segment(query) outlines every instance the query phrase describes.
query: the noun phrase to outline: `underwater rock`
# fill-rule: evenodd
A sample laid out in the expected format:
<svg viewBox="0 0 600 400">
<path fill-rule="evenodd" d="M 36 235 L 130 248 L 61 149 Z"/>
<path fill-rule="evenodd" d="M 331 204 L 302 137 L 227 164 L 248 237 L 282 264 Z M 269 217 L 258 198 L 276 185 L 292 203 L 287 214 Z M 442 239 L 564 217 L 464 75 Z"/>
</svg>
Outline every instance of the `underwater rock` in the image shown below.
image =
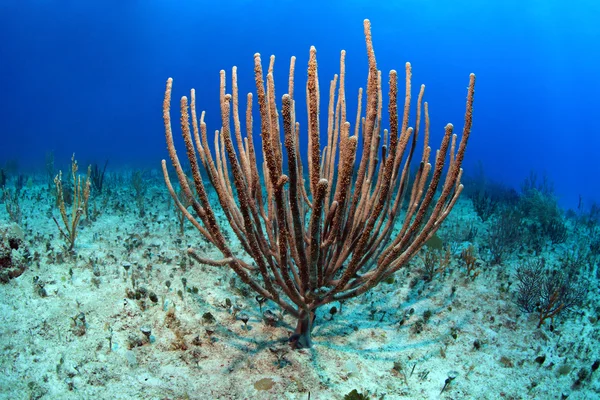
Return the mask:
<svg viewBox="0 0 600 400">
<path fill-rule="evenodd" d="M 27 266 L 26 260 L 28 259 L 29 252 L 25 245 L 23 232 L 19 226 L 15 223 L 4 224 L 0 225 L 0 283 L 7 283 L 11 279 L 18 277 L 24 272 Z"/>
</svg>

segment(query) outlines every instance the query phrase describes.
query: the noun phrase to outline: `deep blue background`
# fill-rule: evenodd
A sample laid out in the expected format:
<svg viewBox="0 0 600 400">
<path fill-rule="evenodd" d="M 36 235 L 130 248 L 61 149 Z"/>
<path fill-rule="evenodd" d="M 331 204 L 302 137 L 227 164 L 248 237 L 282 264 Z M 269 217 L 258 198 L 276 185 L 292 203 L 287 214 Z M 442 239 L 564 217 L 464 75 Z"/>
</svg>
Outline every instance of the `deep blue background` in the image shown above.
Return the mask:
<svg viewBox="0 0 600 400">
<path fill-rule="evenodd" d="M 111 161 L 110 167 L 158 167 L 160 159 L 166 157 L 161 112 L 165 79 L 174 77 L 176 99 L 193 87 L 197 88 L 199 108 L 208 110 L 209 133 L 219 128 L 218 99 L 219 70 L 238 66 L 242 94 L 253 90 L 253 54 L 276 55 L 277 96 L 284 94 L 289 57 L 297 55 L 297 118 L 304 123 L 306 116 L 302 103 L 309 45 L 317 46 L 322 90 L 338 68 L 340 49 L 347 50 L 347 95 L 352 124 L 356 90 L 367 81 L 362 19 L 371 19 L 379 68 L 386 73 L 393 68 L 403 71 L 404 61 L 412 61 L 414 94 L 421 83 L 425 83 L 436 140 L 448 121 L 461 128 L 469 72 L 478 76 L 473 133 L 465 166 L 472 171 L 476 162 L 481 159 L 488 176 L 517 187 L 532 169 L 549 174 L 563 205 L 575 206 L 580 193 L 588 200 L 600 200 L 600 184 L 598 111 L 600 107 L 600 49 L 600 2 L 594 0 L 570 2 L 556 0 L 356 1 L 303 1 L 55 0 L 0 0 L 0 164 L 17 157 L 21 170 L 43 169 L 45 152 L 54 150 L 58 167 L 67 164 L 73 151 L 81 163 Z"/>
</svg>

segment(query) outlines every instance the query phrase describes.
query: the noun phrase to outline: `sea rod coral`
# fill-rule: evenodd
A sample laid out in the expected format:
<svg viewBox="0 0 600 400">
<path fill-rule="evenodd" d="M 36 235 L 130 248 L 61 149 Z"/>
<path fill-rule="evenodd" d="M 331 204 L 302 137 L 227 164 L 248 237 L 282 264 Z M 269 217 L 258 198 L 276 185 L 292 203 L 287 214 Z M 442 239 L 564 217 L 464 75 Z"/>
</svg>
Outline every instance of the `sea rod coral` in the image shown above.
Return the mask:
<svg viewBox="0 0 600 400">
<path fill-rule="evenodd" d="M 180 99 L 181 128 L 192 175 L 191 182 L 185 174 L 174 145 L 170 112 L 173 79 L 168 78 L 163 106 L 163 113 L 168 151 L 180 185 L 195 215 L 181 203 L 170 181 L 165 159 L 162 164 L 166 184 L 179 209 L 204 237 L 222 252 L 223 259 L 215 260 L 188 250 L 191 257 L 207 265 L 228 266 L 259 295 L 276 303 L 297 320 L 296 330 L 289 340 L 293 348 L 312 347 L 311 333 L 315 320 L 315 310 L 323 305 L 361 295 L 402 268 L 436 232 L 455 204 L 461 191 L 462 163 L 471 129 L 475 76 L 470 74 L 463 131 L 459 142 L 451 124 L 447 125 L 433 165 L 430 161 L 428 105 L 423 103 L 424 85 L 420 89 L 417 100 L 415 127 L 408 127 L 411 104 L 411 64 L 406 64 L 404 106 L 399 114 L 397 71 L 390 70 L 388 100 L 389 129 L 383 129 L 383 89 L 381 72 L 377 68 L 369 20 L 364 20 L 364 29 L 369 67 L 364 106 L 362 90 L 358 93 L 358 105 L 352 126 L 347 116 L 345 82 L 345 52 L 341 51 L 340 72 L 330 81 L 328 109 L 320 120 L 320 91 L 317 70 L 317 53 L 314 47 L 310 49 L 306 95 L 308 119 L 305 129 L 297 118 L 295 103 L 295 57 L 290 61 L 288 91 L 277 102 L 273 72 L 274 60 L 272 56 L 265 77 L 260 54 L 254 55 L 254 71 L 260 122 L 261 148 L 265 163 L 259 165 L 252 129 L 253 95 L 248 93 L 245 120 L 246 135 L 242 138 L 236 66 L 232 70 L 231 93 L 226 93 L 226 73 L 221 70 L 220 91 L 221 129 L 217 131 L 213 148 L 209 147 L 204 114 L 197 116 L 195 90 Z M 206 189 L 206 177 L 217 193 L 218 202 L 246 257 L 242 258 L 225 237 Z M 423 135 L 423 147 L 415 177 L 409 178 L 418 135 Z M 327 143 L 321 144 L 322 133 L 326 133 Z M 307 164 L 303 164 L 302 151 L 306 151 Z M 303 172 L 307 168 L 307 183 Z"/>
</svg>

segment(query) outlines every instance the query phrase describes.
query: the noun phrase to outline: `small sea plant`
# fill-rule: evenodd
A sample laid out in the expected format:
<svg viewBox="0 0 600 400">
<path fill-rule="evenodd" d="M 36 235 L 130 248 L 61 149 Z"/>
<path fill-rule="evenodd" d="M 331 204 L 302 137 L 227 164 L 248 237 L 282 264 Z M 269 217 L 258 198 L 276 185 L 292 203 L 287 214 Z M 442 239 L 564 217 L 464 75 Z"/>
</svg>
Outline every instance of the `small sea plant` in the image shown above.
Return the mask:
<svg viewBox="0 0 600 400">
<path fill-rule="evenodd" d="M 82 217 L 86 216 L 90 191 L 90 184 L 91 167 L 88 167 L 87 177 L 83 182 L 78 173 L 78 164 L 74 153 L 71 160 L 72 196 L 72 203 L 70 213 L 67 212 L 62 176 L 62 171 L 55 177 L 54 181 L 56 188 L 57 204 L 62 220 L 62 226 L 54 215 L 53 219 L 56 224 L 69 252 L 73 251 L 78 232 L 78 228 Z"/>
</svg>

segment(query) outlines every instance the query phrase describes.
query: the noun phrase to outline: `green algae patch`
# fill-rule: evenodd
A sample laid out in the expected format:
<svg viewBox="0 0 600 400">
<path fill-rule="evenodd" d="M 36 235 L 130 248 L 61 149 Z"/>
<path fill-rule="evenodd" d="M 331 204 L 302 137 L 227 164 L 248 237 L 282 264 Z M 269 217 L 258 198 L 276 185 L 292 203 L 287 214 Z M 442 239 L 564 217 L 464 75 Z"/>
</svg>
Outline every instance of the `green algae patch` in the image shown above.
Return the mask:
<svg viewBox="0 0 600 400">
<path fill-rule="evenodd" d="M 270 378 L 264 378 L 254 383 L 254 388 L 257 390 L 269 390 L 273 387 L 274 383 L 274 381 Z"/>
</svg>

